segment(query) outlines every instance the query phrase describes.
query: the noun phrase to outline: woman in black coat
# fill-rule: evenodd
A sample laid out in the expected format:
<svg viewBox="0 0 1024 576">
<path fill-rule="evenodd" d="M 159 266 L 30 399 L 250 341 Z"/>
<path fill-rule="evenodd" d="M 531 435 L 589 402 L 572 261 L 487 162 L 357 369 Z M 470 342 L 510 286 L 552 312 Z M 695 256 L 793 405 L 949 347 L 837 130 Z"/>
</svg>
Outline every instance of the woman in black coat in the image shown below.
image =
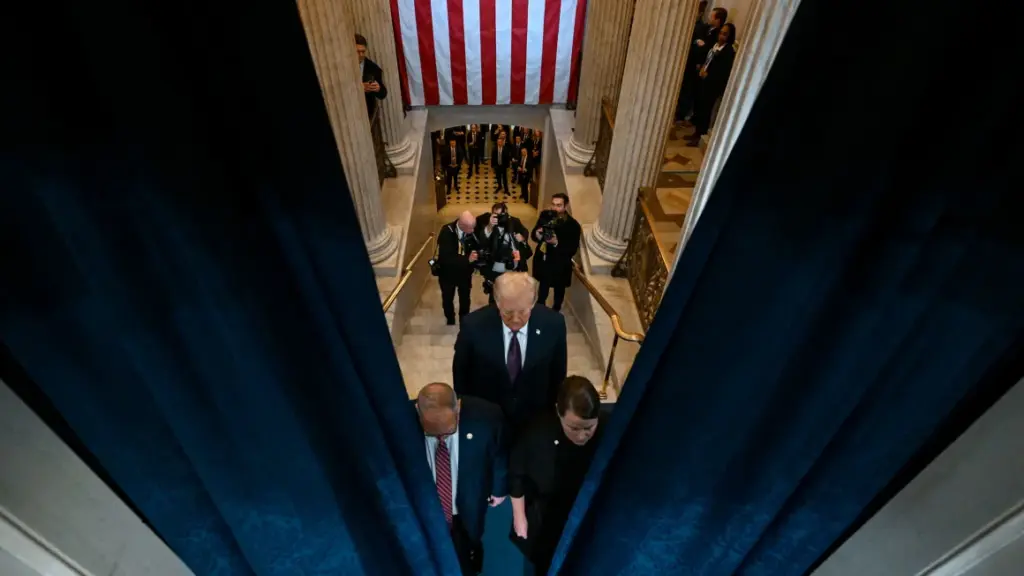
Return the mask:
<svg viewBox="0 0 1024 576">
<path fill-rule="evenodd" d="M 594 455 L 602 418 L 599 395 L 592 383 L 582 376 L 568 376 L 559 388 L 556 404 L 550 412 L 541 415 L 522 432 L 510 455 L 509 488 L 513 510 L 513 525 L 510 537 L 527 559 L 525 574 L 546 574 L 568 517 Z"/>
<path fill-rule="evenodd" d="M 736 38 L 735 25 L 726 22 L 719 31 L 718 41 L 701 64 L 698 76 L 697 94 L 692 121 L 695 127 L 695 132 L 690 138 L 689 145 L 695 146 L 699 143 L 700 137 L 707 133 L 712 119 L 712 111 L 717 100 L 723 95 L 727 85 L 735 57 L 734 45 Z"/>
</svg>

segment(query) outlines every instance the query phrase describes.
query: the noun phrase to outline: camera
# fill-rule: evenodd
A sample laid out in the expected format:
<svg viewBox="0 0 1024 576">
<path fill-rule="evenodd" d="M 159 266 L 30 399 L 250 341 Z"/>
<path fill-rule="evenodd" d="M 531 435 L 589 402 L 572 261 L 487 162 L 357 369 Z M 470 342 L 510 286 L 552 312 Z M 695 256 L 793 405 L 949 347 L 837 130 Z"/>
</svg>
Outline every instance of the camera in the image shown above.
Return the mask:
<svg viewBox="0 0 1024 576">
<path fill-rule="evenodd" d="M 541 212 L 538 219 L 541 221 L 542 241 L 548 241 L 557 234 L 557 230 L 566 220 L 565 214 L 548 209 Z"/>
<path fill-rule="evenodd" d="M 507 229 L 509 224 L 510 218 L 509 214 L 506 210 L 501 213 L 497 215 L 497 226 Z"/>
</svg>

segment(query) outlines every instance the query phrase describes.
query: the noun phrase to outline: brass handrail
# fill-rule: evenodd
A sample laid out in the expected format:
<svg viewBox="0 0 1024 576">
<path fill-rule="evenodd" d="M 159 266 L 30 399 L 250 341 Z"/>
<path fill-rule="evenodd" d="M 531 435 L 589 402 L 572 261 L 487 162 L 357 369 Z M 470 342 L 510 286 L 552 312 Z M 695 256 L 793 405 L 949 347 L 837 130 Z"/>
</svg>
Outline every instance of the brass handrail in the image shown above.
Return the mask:
<svg viewBox="0 0 1024 576">
<path fill-rule="evenodd" d="M 604 374 L 601 389 L 599 393 L 602 399 L 607 399 L 607 391 L 614 363 L 615 354 L 619 340 L 623 340 L 642 344 L 646 336 L 642 333 L 628 332 L 622 327 L 621 318 L 614 308 L 595 286 L 591 282 L 577 262 L 572 260 L 572 269 L 575 276 L 596 300 L 604 312 L 608 315 L 615 333 L 607 365 Z"/>
<path fill-rule="evenodd" d="M 647 203 L 650 195 L 656 193 L 656 188 L 642 187 L 639 191 L 639 201 L 640 207 L 643 212 L 645 217 L 651 228 L 651 234 L 655 242 L 662 260 L 667 271 L 671 269 L 671 265 L 668 252 L 654 229 L 654 222 L 656 221 Z"/>
<path fill-rule="evenodd" d="M 435 233 L 430 233 L 402 271 L 398 283 L 383 302 L 383 312 L 387 313 L 407 283 L 415 266 L 428 246 L 435 237 Z"/>
</svg>

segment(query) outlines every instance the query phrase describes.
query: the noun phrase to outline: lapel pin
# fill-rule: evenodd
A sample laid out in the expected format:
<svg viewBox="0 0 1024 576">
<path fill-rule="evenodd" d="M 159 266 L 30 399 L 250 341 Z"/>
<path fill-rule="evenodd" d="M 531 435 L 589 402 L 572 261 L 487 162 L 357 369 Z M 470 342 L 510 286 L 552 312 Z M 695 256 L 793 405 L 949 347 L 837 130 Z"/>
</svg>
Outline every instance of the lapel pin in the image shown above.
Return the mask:
<svg viewBox="0 0 1024 576">
<path fill-rule="evenodd" d="M 554 440 L 554 444 L 557 445 L 559 444 L 559 442 L 556 438 L 556 440 Z"/>
<path fill-rule="evenodd" d="M 536 329 L 535 332 L 535 334 L 540 335 L 541 333 L 542 332 L 538 329 Z"/>
<path fill-rule="evenodd" d="M 473 434 L 471 433 L 467 433 L 466 435 L 466 439 L 471 440 L 473 438 Z"/>
</svg>

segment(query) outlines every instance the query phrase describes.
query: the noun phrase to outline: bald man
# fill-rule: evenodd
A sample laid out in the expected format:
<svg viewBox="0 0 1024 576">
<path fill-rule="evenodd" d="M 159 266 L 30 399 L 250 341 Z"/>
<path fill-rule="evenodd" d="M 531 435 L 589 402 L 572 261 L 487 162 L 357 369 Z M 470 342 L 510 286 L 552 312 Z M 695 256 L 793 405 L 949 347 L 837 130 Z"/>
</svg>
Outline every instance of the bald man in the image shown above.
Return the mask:
<svg viewBox="0 0 1024 576">
<path fill-rule="evenodd" d="M 537 304 L 538 281 L 525 272 L 508 272 L 496 278 L 494 288 L 495 304 L 472 313 L 464 319 L 456 340 L 453 364 L 453 381 L 456 392 L 481 398 L 499 405 L 505 415 L 507 436 L 513 441 L 521 428 L 540 411 L 553 409 L 558 387 L 567 375 L 567 356 L 566 325 L 563 315 Z"/>
<path fill-rule="evenodd" d="M 476 217 L 467 210 L 455 221 L 447 224 L 440 229 L 437 242 L 437 256 L 433 265 L 434 273 L 438 278 L 442 295 L 442 305 L 447 325 L 455 325 L 454 297 L 457 290 L 459 297 L 459 314 L 460 322 L 470 311 L 470 299 L 472 283 L 472 276 L 478 256 L 476 249 L 480 246 L 474 235 Z"/>
<path fill-rule="evenodd" d="M 503 417 L 499 407 L 480 399 L 471 397 L 457 397 L 453 389 L 446 383 L 432 383 L 421 389 L 416 401 L 416 408 L 425 437 L 426 456 L 437 491 L 442 510 L 448 524 L 464 576 L 482 572 L 483 558 L 482 538 L 487 508 L 501 505 L 507 494 L 506 468 L 507 459 L 502 438 Z"/>
</svg>

